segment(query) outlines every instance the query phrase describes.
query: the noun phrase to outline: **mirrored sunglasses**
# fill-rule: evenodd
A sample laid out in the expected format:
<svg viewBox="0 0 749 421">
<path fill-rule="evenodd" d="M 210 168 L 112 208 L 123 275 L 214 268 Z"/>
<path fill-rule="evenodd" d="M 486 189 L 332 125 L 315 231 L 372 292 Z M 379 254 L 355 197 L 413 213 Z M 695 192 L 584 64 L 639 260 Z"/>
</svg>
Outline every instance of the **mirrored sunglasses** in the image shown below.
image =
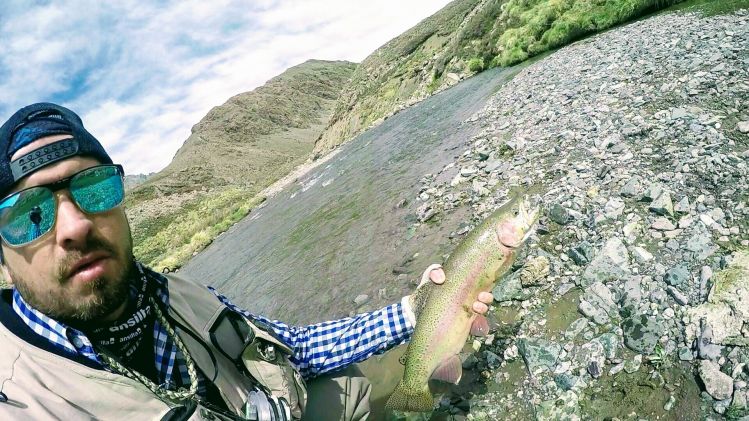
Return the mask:
<svg viewBox="0 0 749 421">
<path fill-rule="evenodd" d="M 121 165 L 107 164 L 92 167 L 52 183 L 32 187 L 16 192 L 0 201 L 0 236 L 8 245 L 17 247 L 31 243 L 51 230 L 56 220 L 57 202 L 54 192 L 64 188 L 68 189 L 72 198 L 81 211 L 90 214 L 101 213 L 112 209 L 121 204 L 124 198 L 123 169 Z"/>
</svg>

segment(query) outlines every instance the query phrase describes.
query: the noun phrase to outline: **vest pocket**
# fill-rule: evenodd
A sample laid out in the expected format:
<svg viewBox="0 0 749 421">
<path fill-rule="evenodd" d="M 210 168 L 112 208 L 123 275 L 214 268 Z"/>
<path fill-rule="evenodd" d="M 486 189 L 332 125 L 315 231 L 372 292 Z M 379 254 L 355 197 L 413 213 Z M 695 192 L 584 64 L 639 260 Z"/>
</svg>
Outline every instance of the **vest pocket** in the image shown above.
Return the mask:
<svg viewBox="0 0 749 421">
<path fill-rule="evenodd" d="M 298 372 L 288 360 L 288 354 L 282 351 L 272 343 L 261 338 L 257 337 L 250 345 L 246 347 L 242 355 L 242 361 L 248 372 L 274 396 L 286 400 L 291 408 L 291 415 L 297 419 L 301 417 L 306 399 L 306 388 L 303 380 Z"/>
<path fill-rule="evenodd" d="M 209 334 L 212 344 L 226 357 L 238 366 L 243 367 L 256 384 L 276 398 L 284 400 L 291 409 L 291 416 L 296 419 L 301 418 L 306 402 L 306 388 L 302 377 L 289 360 L 292 350 L 263 323 L 249 321 L 243 316 L 225 307 L 209 329 Z"/>
</svg>

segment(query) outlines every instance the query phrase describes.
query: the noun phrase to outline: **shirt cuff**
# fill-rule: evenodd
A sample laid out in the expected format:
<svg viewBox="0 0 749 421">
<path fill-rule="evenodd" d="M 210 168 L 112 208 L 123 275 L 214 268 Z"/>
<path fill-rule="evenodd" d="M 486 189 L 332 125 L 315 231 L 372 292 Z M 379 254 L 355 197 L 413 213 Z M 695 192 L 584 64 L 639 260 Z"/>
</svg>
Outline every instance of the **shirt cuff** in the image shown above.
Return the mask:
<svg viewBox="0 0 749 421">
<path fill-rule="evenodd" d="M 416 326 L 416 317 L 413 311 L 410 301 L 410 296 L 404 296 L 401 301 L 401 307 L 404 317 L 404 318 L 409 326 L 408 327 L 412 329 Z"/>
</svg>

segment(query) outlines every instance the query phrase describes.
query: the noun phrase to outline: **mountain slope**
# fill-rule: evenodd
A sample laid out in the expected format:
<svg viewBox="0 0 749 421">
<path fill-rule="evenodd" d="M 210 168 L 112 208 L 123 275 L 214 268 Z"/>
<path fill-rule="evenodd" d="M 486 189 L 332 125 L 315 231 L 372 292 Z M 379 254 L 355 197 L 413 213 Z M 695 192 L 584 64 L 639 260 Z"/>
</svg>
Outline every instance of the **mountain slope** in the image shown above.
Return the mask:
<svg viewBox="0 0 749 421">
<path fill-rule="evenodd" d="M 287 70 L 255 90 L 234 96 L 221 106 L 215 107 L 198 123 L 192 129 L 192 133 L 167 167 L 149 180 L 143 187 L 156 186 L 165 189 L 165 193 L 190 191 L 198 186 L 205 187 L 229 185 L 245 187 L 257 192 L 289 171 L 294 165 L 307 158 L 316 136 L 326 124 L 342 87 L 347 81 L 356 64 L 342 61 L 334 62 L 311 60 Z"/>
<path fill-rule="evenodd" d="M 601 1 L 579 0 L 455 0 L 438 12 L 384 45 L 367 57 L 353 74 L 351 83 L 343 90 L 329 125 L 316 142 L 314 153 L 319 156 L 398 111 L 487 68 L 514 64 L 535 55 L 665 6 L 676 3 L 682 0 L 617 0 Z"/>
<path fill-rule="evenodd" d="M 215 107 L 192 129 L 192 133 L 167 167 L 128 192 L 126 205 L 133 232 L 136 258 L 158 268 L 179 266 L 195 252 L 211 242 L 213 238 L 243 217 L 262 199 L 255 197 L 261 190 L 286 174 L 309 156 L 315 140 L 326 126 L 339 93 L 350 77 L 356 63 L 311 60 L 287 70 L 253 91 L 234 96 L 221 106 Z"/>
</svg>

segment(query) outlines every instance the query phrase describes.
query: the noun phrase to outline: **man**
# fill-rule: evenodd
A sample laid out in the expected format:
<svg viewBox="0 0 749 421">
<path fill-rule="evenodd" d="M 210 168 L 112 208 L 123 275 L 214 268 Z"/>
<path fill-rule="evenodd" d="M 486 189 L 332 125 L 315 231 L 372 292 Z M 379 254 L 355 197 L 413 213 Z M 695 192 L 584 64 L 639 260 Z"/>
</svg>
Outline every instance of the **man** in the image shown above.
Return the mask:
<svg viewBox="0 0 749 421">
<path fill-rule="evenodd" d="M 409 298 L 380 310 L 340 320 L 297 328 L 240 310 L 214 290 L 177 277 L 160 275 L 136 262 L 132 254 L 132 236 L 122 205 L 124 195 L 122 167 L 114 164 L 99 142 L 84 127 L 78 115 L 56 104 L 40 103 L 20 109 L 0 129 L 0 231 L 3 275 L 13 287 L 0 294 L 0 414 L 3 419 L 254 419 L 263 420 L 308 419 L 365 419 L 368 414 L 369 383 L 351 365 L 408 340 L 416 322 Z M 435 264 L 426 271 L 421 281 L 444 282 L 444 272 Z M 483 293 L 472 309 L 480 314 L 485 313 L 492 294 Z"/>
</svg>

